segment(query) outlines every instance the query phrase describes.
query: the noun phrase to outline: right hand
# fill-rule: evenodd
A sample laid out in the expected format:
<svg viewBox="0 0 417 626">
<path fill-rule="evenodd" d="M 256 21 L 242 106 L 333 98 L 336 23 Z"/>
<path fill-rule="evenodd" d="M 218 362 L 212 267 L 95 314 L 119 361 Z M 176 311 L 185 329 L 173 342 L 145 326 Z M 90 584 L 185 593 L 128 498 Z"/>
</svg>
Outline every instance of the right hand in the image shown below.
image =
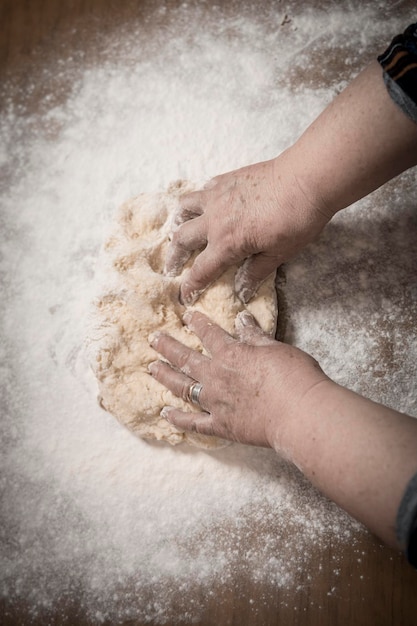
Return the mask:
<svg viewBox="0 0 417 626">
<path fill-rule="evenodd" d="M 165 272 L 169 275 L 178 275 L 194 250 L 201 250 L 184 278 L 181 288 L 181 300 L 186 304 L 192 304 L 206 288 L 230 266 L 244 261 L 236 274 L 235 289 L 240 299 L 246 303 L 253 297 L 262 281 L 282 263 L 292 257 L 317 236 L 330 218 L 319 208 L 307 189 L 302 188 L 299 177 L 294 172 L 303 166 L 292 163 L 290 149 L 275 159 L 248 166 L 213 178 L 202 190 L 185 194 L 180 199 L 180 208 L 175 220 L 177 226 L 167 253 Z"/>
<path fill-rule="evenodd" d="M 150 337 L 151 346 L 164 358 L 150 364 L 149 371 L 153 377 L 168 388 L 175 395 L 187 402 L 190 386 L 196 381 L 202 384 L 200 411 L 185 412 L 173 407 L 164 407 L 161 414 L 179 429 L 219 437 L 246 444 L 271 447 L 287 455 L 292 443 L 286 439 L 286 434 L 292 431 L 297 421 L 301 406 L 311 389 L 329 379 L 311 356 L 294 347 L 274 340 L 261 329 L 248 311 L 238 313 L 235 324 L 237 340 L 199 311 L 187 311 L 183 319 L 190 330 L 197 334 L 206 350 L 207 355 L 191 349 L 164 333 L 155 333 Z"/>
</svg>

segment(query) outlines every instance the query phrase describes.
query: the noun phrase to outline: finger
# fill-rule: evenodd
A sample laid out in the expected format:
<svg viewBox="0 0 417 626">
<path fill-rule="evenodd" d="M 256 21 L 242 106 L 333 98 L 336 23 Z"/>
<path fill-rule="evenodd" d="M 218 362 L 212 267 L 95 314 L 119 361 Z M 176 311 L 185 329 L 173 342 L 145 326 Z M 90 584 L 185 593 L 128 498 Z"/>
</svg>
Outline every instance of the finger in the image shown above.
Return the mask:
<svg viewBox="0 0 417 626">
<path fill-rule="evenodd" d="M 187 305 L 192 305 L 206 288 L 224 272 L 228 264 L 224 262 L 220 255 L 214 251 L 213 247 L 209 244 L 202 252 L 198 254 L 183 281 L 181 287 L 181 293 L 180 297 L 182 302 Z"/>
<path fill-rule="evenodd" d="M 278 264 L 276 257 L 269 256 L 263 253 L 260 253 L 247 258 L 239 268 L 236 274 L 235 281 L 235 291 L 241 301 L 246 304 L 255 295 L 260 285 L 272 272 L 276 270 Z"/>
<path fill-rule="evenodd" d="M 225 346 L 235 342 L 233 337 L 219 326 L 213 322 L 205 315 L 197 311 L 186 311 L 183 317 L 184 322 L 187 324 L 188 328 L 194 332 L 198 336 L 209 353 L 213 355 L 223 350 Z"/>
<path fill-rule="evenodd" d="M 169 276 L 176 276 L 181 273 L 183 267 L 194 250 L 204 247 L 207 242 L 206 225 L 203 215 L 184 223 L 173 233 L 171 242 L 168 247 L 166 257 L 164 269 L 164 273 Z"/>
<path fill-rule="evenodd" d="M 204 193 L 201 191 L 195 191 L 182 195 L 179 199 L 179 206 L 175 214 L 173 222 L 175 225 L 179 225 L 189 220 L 190 219 L 200 215 L 204 212 L 205 200 Z"/>
<path fill-rule="evenodd" d="M 190 388 L 194 381 L 193 381 L 187 376 L 181 372 L 173 368 L 167 363 L 163 361 L 156 361 L 148 364 L 148 370 L 152 377 L 169 389 L 173 394 L 187 402 L 189 401 L 188 395 Z"/>
<path fill-rule="evenodd" d="M 195 432 L 202 435 L 214 436 L 218 434 L 215 431 L 212 418 L 210 414 L 205 412 L 184 412 L 172 407 L 164 407 L 161 412 L 162 417 L 181 430 L 192 432 Z"/>
<path fill-rule="evenodd" d="M 257 346 L 268 345 L 275 342 L 270 335 L 264 332 L 258 324 L 256 320 L 249 311 L 245 310 L 238 313 L 235 320 L 235 326 L 237 335 L 239 340 L 251 345 Z"/>
<path fill-rule="evenodd" d="M 173 365 L 180 370 L 187 376 L 197 380 L 204 378 L 204 374 L 210 359 L 199 352 L 191 349 L 186 346 L 172 337 L 163 333 L 155 333 L 149 337 L 150 346 L 168 360 Z"/>
</svg>

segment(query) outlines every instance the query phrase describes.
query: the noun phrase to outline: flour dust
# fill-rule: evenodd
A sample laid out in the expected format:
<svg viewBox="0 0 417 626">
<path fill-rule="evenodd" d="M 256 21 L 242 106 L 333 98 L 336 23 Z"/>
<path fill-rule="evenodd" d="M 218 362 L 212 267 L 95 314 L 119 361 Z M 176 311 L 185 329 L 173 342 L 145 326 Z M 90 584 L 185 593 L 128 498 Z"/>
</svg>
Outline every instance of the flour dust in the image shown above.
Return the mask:
<svg viewBox="0 0 417 626">
<path fill-rule="evenodd" d="M 70 608 L 93 623 L 133 619 L 171 624 L 174 615 L 193 622 L 205 607 L 195 600 L 198 589 L 208 603 L 215 590 L 236 585 L 236 571 L 255 583 L 269 582 L 276 589 L 294 589 L 313 570 L 325 545 L 352 542 L 360 530 L 346 515 L 316 493 L 295 470 L 270 451 L 237 446 L 210 452 L 145 443 L 125 430 L 96 404 L 96 385 L 85 359 L 83 346 L 91 302 L 96 290 L 95 266 L 101 246 L 115 210 L 123 201 L 142 192 L 162 191 L 175 179 L 205 180 L 218 173 L 274 156 L 287 147 L 353 75 L 401 25 L 379 10 L 293 10 L 285 21 L 279 2 L 261 11 L 228 12 L 220 7 L 189 4 L 171 10 L 163 4 L 149 16 L 90 43 L 97 48 L 97 60 L 88 62 L 64 49 L 37 68 L 23 86 L 11 75 L 2 85 L 0 164 L 2 169 L 0 246 L 1 314 L 1 471 L 2 501 L 0 589 L 5 602 L 27 606 L 27 620 Z M 287 284 L 279 286 L 287 299 L 288 338 L 324 358 L 328 373 L 342 377 L 340 357 L 345 354 L 351 323 L 332 299 L 332 331 L 327 323 L 329 307 L 319 305 L 328 286 L 320 285 L 320 267 L 309 258 L 314 248 L 324 264 L 322 242 L 288 267 Z M 369 341 L 358 332 L 348 376 L 365 369 Z M 341 72 L 327 65 L 328 51 L 337 49 Z M 366 270 L 358 279 L 363 293 L 373 273 Z M 321 72 L 314 74 L 311 61 L 323 52 Z M 354 262 L 362 255 L 359 239 L 351 251 Z M 308 282 L 310 301 L 299 295 Z"/>
</svg>

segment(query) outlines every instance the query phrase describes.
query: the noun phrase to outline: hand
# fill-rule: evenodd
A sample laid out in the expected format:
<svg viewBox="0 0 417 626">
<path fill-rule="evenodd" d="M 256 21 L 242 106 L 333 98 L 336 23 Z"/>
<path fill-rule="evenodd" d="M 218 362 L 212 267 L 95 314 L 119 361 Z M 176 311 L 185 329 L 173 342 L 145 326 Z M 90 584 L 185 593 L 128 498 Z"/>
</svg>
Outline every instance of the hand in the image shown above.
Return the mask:
<svg viewBox="0 0 417 626">
<path fill-rule="evenodd" d="M 203 190 L 183 196 L 176 222 L 178 226 L 167 255 L 166 273 L 178 276 L 192 251 L 204 249 L 196 257 L 181 286 L 181 299 L 186 304 L 192 304 L 204 289 L 230 266 L 245 261 L 236 274 L 236 291 L 242 302 L 248 302 L 264 279 L 283 262 L 291 258 L 318 235 L 324 226 L 335 213 L 366 195 L 407 168 L 417 164 L 417 125 L 391 99 L 382 79 L 381 67 L 375 60 L 337 97 L 309 127 L 293 146 L 275 159 L 246 167 L 212 179 Z"/>
<path fill-rule="evenodd" d="M 184 317 L 185 324 L 200 337 L 209 357 L 191 349 L 163 333 L 155 334 L 151 340 L 152 347 L 172 363 L 173 367 L 164 361 L 150 363 L 150 373 L 176 395 L 187 401 L 191 386 L 197 381 L 203 385 L 199 400 L 202 411 L 185 412 L 171 407 L 165 407 L 160 414 L 180 429 L 216 436 L 247 444 L 271 447 L 296 465 L 315 486 L 392 546 L 398 546 L 395 531 L 397 511 L 406 486 L 417 470 L 417 420 L 359 396 L 331 381 L 322 371 L 314 359 L 296 348 L 273 340 L 264 334 L 247 311 L 238 314 L 236 321 L 237 340 L 227 333 L 201 313 L 187 311 Z"/>
<path fill-rule="evenodd" d="M 203 249 L 195 259 L 181 286 L 181 299 L 186 304 L 192 304 L 207 286 L 222 274 L 229 266 L 245 261 L 236 274 L 235 287 L 237 295 L 245 304 L 255 294 L 261 282 L 282 263 L 296 254 L 300 249 L 317 236 L 329 219 L 324 213 L 320 212 L 311 198 L 301 187 L 294 173 L 294 166 L 286 152 L 276 159 L 259 163 L 215 177 L 200 191 L 184 194 L 180 200 L 180 209 L 175 219 L 176 227 L 166 258 L 165 272 L 170 275 L 178 275 L 193 251 Z"/>
<path fill-rule="evenodd" d="M 185 412 L 169 407 L 163 408 L 162 415 L 180 429 L 193 431 L 205 435 L 213 435 L 243 443 L 269 447 L 281 448 L 285 422 L 297 412 L 297 403 L 314 385 L 327 378 L 313 358 L 293 347 L 273 340 L 258 327 L 253 317 L 246 311 L 239 314 L 236 319 L 236 328 L 238 339 L 235 339 L 201 313 L 188 311 L 184 316 L 185 323 L 201 340 L 209 356 L 190 349 L 168 335 L 158 333 L 151 338 L 151 346 L 171 363 L 173 367 L 163 361 L 157 361 L 149 365 L 151 374 L 175 394 L 187 401 L 191 384 L 197 381 L 203 385 L 199 400 L 203 412 Z"/>
</svg>

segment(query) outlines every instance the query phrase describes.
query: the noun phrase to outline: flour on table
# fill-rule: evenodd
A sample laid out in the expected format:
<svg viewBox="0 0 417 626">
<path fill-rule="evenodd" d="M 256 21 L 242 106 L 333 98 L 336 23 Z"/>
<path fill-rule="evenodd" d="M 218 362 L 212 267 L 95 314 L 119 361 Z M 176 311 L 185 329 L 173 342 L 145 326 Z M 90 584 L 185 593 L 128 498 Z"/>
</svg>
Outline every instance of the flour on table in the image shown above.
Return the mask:
<svg viewBox="0 0 417 626">
<path fill-rule="evenodd" d="M 92 334 L 89 340 L 90 360 L 98 382 L 100 404 L 133 432 L 141 437 L 168 441 L 171 445 L 186 442 L 202 447 L 216 447 L 225 443 L 219 439 L 180 431 L 160 416 L 161 407 L 172 405 L 187 411 L 195 408 L 176 397 L 148 373 L 148 364 L 159 356 L 148 344 L 148 334 L 157 330 L 168 333 L 191 348 L 202 351 L 200 340 L 183 325 L 182 318 L 185 308 L 178 299 L 182 276 L 168 277 L 163 274 L 164 261 L 170 233 L 172 220 L 180 195 L 195 188 L 191 183 L 178 181 L 170 186 L 166 193 L 143 194 L 127 202 L 120 208 L 114 232 L 105 245 L 105 289 L 95 303 Z M 234 334 L 234 321 L 238 312 L 247 309 L 253 314 L 263 329 L 270 334 L 274 333 L 277 315 L 277 308 L 274 275 L 270 276 L 261 287 L 257 296 L 246 306 L 235 295 L 233 287 L 236 267 L 232 267 L 209 288 L 192 308 L 202 311 L 229 333 Z"/>
</svg>

